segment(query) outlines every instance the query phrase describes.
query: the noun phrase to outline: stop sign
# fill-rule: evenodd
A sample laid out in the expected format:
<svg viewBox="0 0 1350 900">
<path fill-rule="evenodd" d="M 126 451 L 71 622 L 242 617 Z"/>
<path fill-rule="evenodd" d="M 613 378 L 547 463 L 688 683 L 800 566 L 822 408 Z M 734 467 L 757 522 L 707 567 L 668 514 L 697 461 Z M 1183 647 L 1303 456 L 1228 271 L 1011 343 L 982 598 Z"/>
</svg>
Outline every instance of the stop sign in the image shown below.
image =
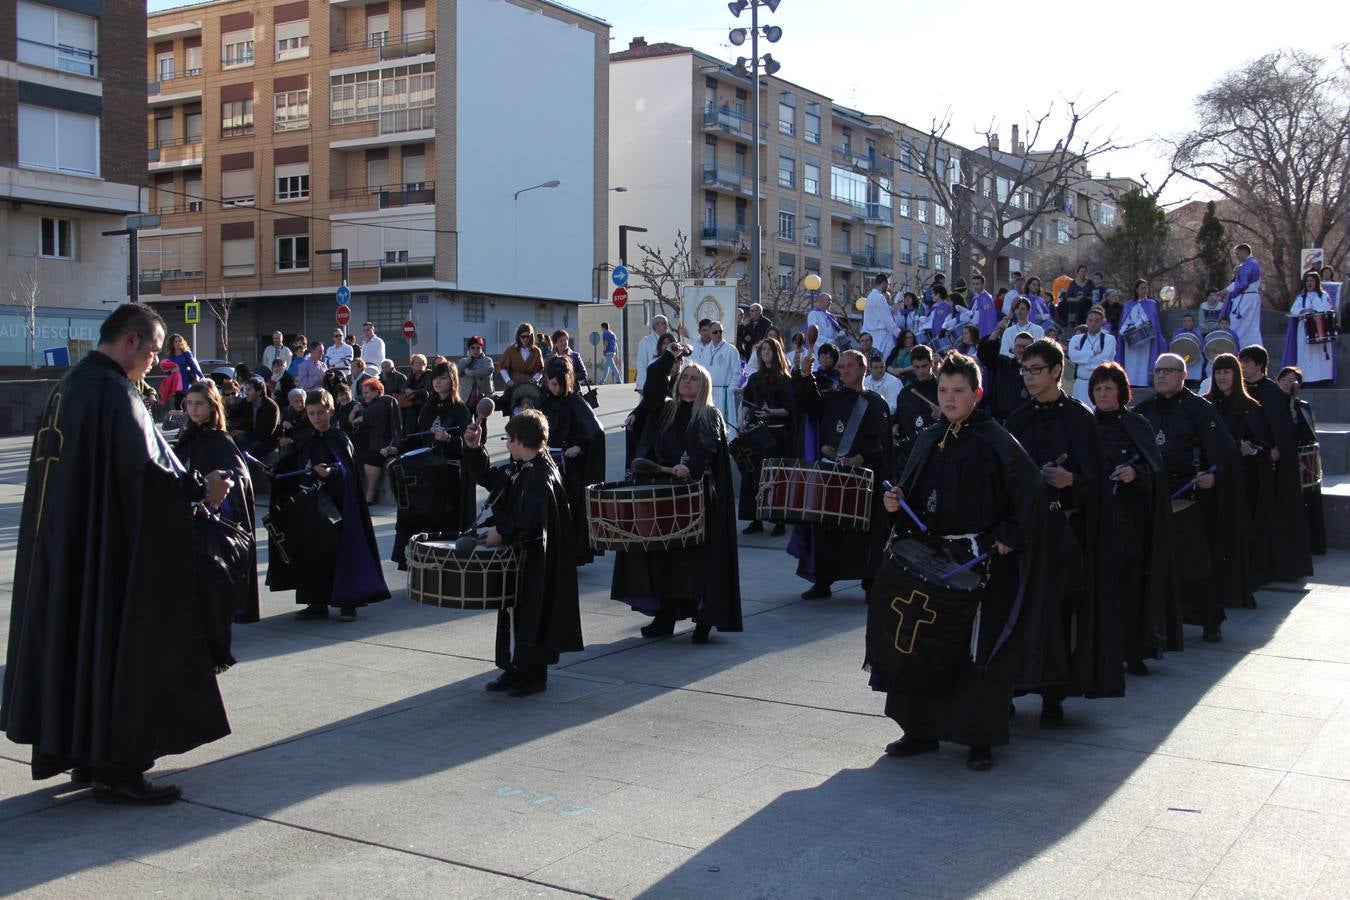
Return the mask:
<svg viewBox="0 0 1350 900">
<path fill-rule="evenodd" d="M 618 287 L 613 291 L 612 298 L 612 302 L 616 308 L 622 309 L 628 301 L 628 291 L 623 287 Z"/>
<path fill-rule="evenodd" d="M 351 316 L 351 311 L 349 307 L 345 305 L 339 305 L 336 310 L 336 320 L 338 325 L 344 327 L 349 324 Z"/>
<path fill-rule="evenodd" d="M 403 323 L 403 335 L 410 340 L 416 337 L 416 325 L 412 320 L 408 320 Z"/>
</svg>

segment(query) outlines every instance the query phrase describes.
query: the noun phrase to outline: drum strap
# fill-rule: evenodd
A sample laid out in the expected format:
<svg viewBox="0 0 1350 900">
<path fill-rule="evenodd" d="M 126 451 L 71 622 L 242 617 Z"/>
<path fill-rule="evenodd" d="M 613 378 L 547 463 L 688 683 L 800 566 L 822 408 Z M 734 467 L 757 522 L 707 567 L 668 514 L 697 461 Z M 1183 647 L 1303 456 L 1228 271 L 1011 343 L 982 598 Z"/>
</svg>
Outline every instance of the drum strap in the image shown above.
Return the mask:
<svg viewBox="0 0 1350 900">
<path fill-rule="evenodd" d="M 847 422 L 843 436 L 839 444 L 837 454 L 839 458 L 852 455 L 853 445 L 867 409 L 868 404 L 865 394 L 860 394 Z"/>
</svg>

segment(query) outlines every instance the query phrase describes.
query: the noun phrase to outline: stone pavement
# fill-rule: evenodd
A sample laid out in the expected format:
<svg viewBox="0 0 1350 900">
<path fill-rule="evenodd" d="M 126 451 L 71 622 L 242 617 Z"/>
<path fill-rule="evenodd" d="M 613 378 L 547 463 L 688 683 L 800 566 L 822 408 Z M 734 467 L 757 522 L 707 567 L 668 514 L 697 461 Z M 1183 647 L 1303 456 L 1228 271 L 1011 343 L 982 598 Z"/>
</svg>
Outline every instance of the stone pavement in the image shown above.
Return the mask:
<svg viewBox="0 0 1350 900">
<path fill-rule="evenodd" d="M 611 557 L 580 570 L 587 651 L 565 657 L 546 694 L 520 700 L 489 694 L 494 615 L 423 608 L 407 601 L 400 574 L 385 568 L 396 595 L 351 624 L 295 622 L 292 596 L 264 594 L 264 621 L 236 629 L 237 666 L 220 679 L 235 734 L 187 755 L 163 760 L 153 774 L 182 784 L 187 801 L 151 810 L 102 806 L 59 780 L 31 782 L 24 748 L 0 742 L 0 892 L 53 897 L 384 897 L 667 896 L 671 897 L 1118 896 L 1203 897 L 1350 896 L 1350 577 L 1350 553 L 1322 557 L 1309 590 L 1263 591 L 1256 611 L 1233 611 L 1221 645 L 1193 644 L 1129 685 L 1124 701 L 1068 702 L 1069 723 L 1055 731 L 1037 728 L 1035 700 L 1019 701 L 1013 739 L 989 774 L 968 773 L 959 747 L 904 762 L 880 753 L 898 733 L 860 671 L 864 609 L 856 584 L 823 602 L 804 602 L 780 540 L 759 536 L 742 546 L 746 630 L 694 648 L 684 627 L 671 640 L 643 641 L 636 630 L 646 620 L 607 599 Z M 0 447 L 0 637 L 4 640 L 28 441 L 6 438 Z M 603 389 L 613 475 L 622 457 L 620 426 L 631 393 Z M 384 507 L 376 527 L 387 549 L 393 521 Z"/>
</svg>

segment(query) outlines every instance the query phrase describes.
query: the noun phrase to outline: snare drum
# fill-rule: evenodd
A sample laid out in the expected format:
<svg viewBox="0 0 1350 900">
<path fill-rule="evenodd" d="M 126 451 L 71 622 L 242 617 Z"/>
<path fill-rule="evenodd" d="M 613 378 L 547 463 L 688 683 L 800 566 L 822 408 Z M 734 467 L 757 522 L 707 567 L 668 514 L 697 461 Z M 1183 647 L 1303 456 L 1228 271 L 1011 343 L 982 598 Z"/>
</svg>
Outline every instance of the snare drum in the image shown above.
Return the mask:
<svg viewBox="0 0 1350 900">
<path fill-rule="evenodd" d="M 1215 331 L 1205 336 L 1204 345 L 1204 355 L 1211 363 L 1220 355 L 1226 353 L 1234 355 L 1237 351 L 1235 342 L 1231 334 L 1226 331 Z"/>
<path fill-rule="evenodd" d="M 1169 351 L 1182 357 L 1188 367 L 1200 359 L 1201 351 L 1201 344 L 1196 335 L 1189 333 L 1179 333 L 1170 341 Z"/>
<path fill-rule="evenodd" d="M 1334 311 L 1313 312 L 1304 316 L 1306 343 L 1314 345 L 1335 342 L 1339 336 L 1337 317 Z"/>
<path fill-rule="evenodd" d="M 423 534 L 414 535 L 408 546 L 407 557 L 409 572 L 408 595 L 420 604 L 466 610 L 506 609 L 514 605 L 518 592 L 519 558 L 512 546 L 485 547 L 480 545 L 470 554 L 456 554 L 455 549 L 456 535 L 448 533 Z"/>
<path fill-rule="evenodd" d="M 825 461 L 810 462 L 786 458 L 769 458 L 762 467 L 758 501 L 758 515 L 759 519 L 818 525 L 836 531 L 868 531 L 871 522 L 874 475 L 870 469 L 829 463 Z"/>
<path fill-rule="evenodd" d="M 1151 341 L 1155 335 L 1155 329 L 1151 320 L 1146 320 L 1137 325 L 1124 331 L 1122 337 L 1127 347 L 1134 347 L 1145 342 Z"/>
<path fill-rule="evenodd" d="M 586 487 L 586 519 L 591 546 L 597 550 L 622 550 L 639 549 L 655 551 L 697 546 L 705 541 L 704 501 L 701 481 L 662 480 L 642 483 L 622 482 L 591 485 Z"/>
<path fill-rule="evenodd" d="M 1323 480 L 1322 462 L 1320 456 L 1320 445 L 1316 443 L 1301 445 L 1299 449 L 1299 458 L 1302 489 L 1307 490 L 1320 488 Z"/>
</svg>

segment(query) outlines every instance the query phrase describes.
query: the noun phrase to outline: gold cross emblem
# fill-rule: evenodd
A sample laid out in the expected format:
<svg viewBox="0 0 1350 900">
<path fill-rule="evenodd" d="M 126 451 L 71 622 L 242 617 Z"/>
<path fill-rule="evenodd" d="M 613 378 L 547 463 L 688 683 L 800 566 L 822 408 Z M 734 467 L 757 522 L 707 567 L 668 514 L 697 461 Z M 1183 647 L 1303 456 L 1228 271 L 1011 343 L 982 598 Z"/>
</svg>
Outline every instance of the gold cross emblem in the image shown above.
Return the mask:
<svg viewBox="0 0 1350 900">
<path fill-rule="evenodd" d="M 45 495 L 51 467 L 60 461 L 64 440 L 64 436 L 59 426 L 62 398 L 57 392 L 53 396 L 48 417 L 35 436 L 34 465 L 42 465 L 42 477 L 37 518 L 37 525 L 40 526 L 45 502 Z"/>
<path fill-rule="evenodd" d="M 929 595 L 914 589 L 908 598 L 895 596 L 890 608 L 900 616 L 896 631 L 895 646 L 896 650 L 905 655 L 913 653 L 920 625 L 936 623 L 938 616 L 928 605 Z M 913 613 L 913 625 L 906 643 L 901 639 L 907 618 L 906 612 Z M 921 603 L 922 616 L 914 613 L 914 605 L 917 601 Z"/>
</svg>

